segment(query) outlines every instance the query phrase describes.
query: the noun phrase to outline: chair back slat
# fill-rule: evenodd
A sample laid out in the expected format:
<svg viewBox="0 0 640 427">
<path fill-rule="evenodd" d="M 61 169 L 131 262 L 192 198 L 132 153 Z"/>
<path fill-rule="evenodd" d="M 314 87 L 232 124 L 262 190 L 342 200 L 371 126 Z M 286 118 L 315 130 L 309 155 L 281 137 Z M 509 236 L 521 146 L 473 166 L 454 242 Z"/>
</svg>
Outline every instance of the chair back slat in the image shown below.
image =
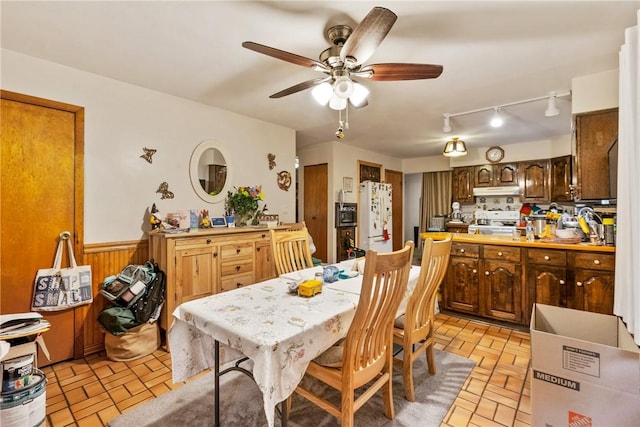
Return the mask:
<svg viewBox="0 0 640 427">
<path fill-rule="evenodd" d="M 270 230 L 271 242 L 272 251 L 277 274 L 279 275 L 312 267 L 313 265 L 311 254 L 309 247 L 308 232 L 305 226 L 294 230 Z"/>
<path fill-rule="evenodd" d="M 407 287 L 413 251 L 413 242 L 408 241 L 403 249 L 392 253 L 379 254 L 371 250 L 367 251 L 365 258 L 365 265 L 360 296 L 353 321 L 345 338 L 343 375 L 354 375 L 356 384 L 364 384 L 370 380 L 378 373 L 379 369 L 373 375 L 367 371 L 375 371 L 374 367 L 384 363 L 391 350 L 393 323 L 394 318 Z"/>
</svg>

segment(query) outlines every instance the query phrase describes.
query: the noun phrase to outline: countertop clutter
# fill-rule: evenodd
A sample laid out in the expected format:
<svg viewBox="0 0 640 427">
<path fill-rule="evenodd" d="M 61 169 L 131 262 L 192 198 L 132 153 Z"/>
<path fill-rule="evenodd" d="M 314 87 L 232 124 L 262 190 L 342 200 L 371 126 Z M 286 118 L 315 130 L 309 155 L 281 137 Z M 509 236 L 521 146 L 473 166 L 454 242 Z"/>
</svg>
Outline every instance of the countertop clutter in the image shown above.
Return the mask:
<svg viewBox="0 0 640 427">
<path fill-rule="evenodd" d="M 615 246 L 594 245 L 589 243 L 564 243 L 549 241 L 542 241 L 537 239 L 533 242 L 527 242 L 523 235 L 519 240 L 515 240 L 510 236 L 500 236 L 480 234 L 475 234 L 453 233 L 453 242 L 502 245 L 530 248 L 564 249 L 568 250 L 598 252 L 604 252 L 615 253 Z M 450 233 L 442 232 L 425 232 L 420 235 L 422 239 L 431 238 L 435 240 L 442 240 Z"/>
</svg>

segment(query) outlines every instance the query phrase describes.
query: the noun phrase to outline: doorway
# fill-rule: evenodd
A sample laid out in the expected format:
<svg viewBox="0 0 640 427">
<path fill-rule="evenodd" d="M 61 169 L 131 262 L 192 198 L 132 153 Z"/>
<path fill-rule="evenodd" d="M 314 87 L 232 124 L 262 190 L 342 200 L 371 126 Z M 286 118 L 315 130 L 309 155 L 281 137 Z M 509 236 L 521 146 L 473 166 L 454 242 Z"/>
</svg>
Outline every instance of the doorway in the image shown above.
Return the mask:
<svg viewBox="0 0 640 427">
<path fill-rule="evenodd" d="M 0 194 L 0 227 L 2 238 L 0 242 L 0 310 L 3 314 L 27 312 L 31 311 L 31 301 L 35 276 L 38 269 L 52 267 L 59 234 L 63 231 L 71 232 L 77 264 L 82 263 L 83 249 L 83 188 L 84 108 L 6 91 L 0 91 L 2 144 Z M 48 360 L 39 352 L 38 367 L 83 356 L 82 314 L 87 308 L 79 308 L 41 314 L 51 323 L 51 329 L 42 335 L 52 358 Z M 62 266 L 68 266 L 67 259 L 63 259 Z"/>
</svg>

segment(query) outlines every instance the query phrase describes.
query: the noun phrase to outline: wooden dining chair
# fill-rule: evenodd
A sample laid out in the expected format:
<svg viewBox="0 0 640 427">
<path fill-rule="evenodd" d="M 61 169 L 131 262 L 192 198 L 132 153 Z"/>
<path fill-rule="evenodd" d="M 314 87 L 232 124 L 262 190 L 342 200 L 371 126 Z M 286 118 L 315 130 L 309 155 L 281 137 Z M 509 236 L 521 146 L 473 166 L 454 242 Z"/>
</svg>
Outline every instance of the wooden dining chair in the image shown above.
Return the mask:
<svg viewBox="0 0 640 427">
<path fill-rule="evenodd" d="M 313 267 L 313 263 L 309 243 L 308 232 L 306 227 L 302 227 L 295 230 L 270 230 L 271 245 L 276 271 L 278 275 L 308 268 Z"/>
<path fill-rule="evenodd" d="M 395 417 L 392 392 L 392 373 L 393 369 L 392 336 L 393 321 L 407 286 L 414 245 L 409 240 L 402 249 L 395 252 L 379 254 L 371 250 L 366 252 L 364 272 L 360 296 L 353 320 L 350 326 L 345 339 L 310 362 L 306 374 L 330 386 L 341 393 L 341 405 L 336 405 L 306 388 L 301 384 L 296 388 L 295 392 L 341 420 L 341 426 L 350 427 L 354 425 L 354 413 L 369 399 L 382 388 L 384 415 L 391 420 Z M 369 386 L 356 399 L 355 391 L 365 385 Z M 289 396 L 288 407 L 292 400 Z"/>
<path fill-rule="evenodd" d="M 409 401 L 415 401 L 415 395 L 413 381 L 413 362 L 424 352 L 427 360 L 429 372 L 435 375 L 434 342 L 434 332 L 433 328 L 437 291 L 447 271 L 452 243 L 452 237 L 450 233 L 444 240 L 436 241 L 430 238 L 424 241 L 422 260 L 419 278 L 407 304 L 405 314 L 395 319 L 393 334 L 394 343 L 402 346 L 402 358 L 394 355 L 394 364 L 402 366 L 402 370 L 405 398 Z"/>
</svg>

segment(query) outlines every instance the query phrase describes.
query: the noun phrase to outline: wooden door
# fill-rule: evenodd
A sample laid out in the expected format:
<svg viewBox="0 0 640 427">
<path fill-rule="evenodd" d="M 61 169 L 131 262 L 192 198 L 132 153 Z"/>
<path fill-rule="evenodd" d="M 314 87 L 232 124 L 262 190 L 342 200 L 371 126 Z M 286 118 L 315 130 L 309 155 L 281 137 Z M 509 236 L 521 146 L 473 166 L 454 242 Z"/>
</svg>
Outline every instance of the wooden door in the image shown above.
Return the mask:
<svg viewBox="0 0 640 427">
<path fill-rule="evenodd" d="M 4 314 L 30 311 L 34 279 L 38 269 L 52 266 L 59 234 L 68 230 L 72 235 L 76 260 L 81 265 L 83 256 L 83 108 L 13 93 L 1 90 L 1 131 L 2 139 L 0 192 L 1 196 L 0 299 L 0 311 Z M 43 312 L 44 317 L 53 325 L 43 336 L 51 356 L 50 361 L 39 354 L 38 366 L 43 366 L 83 355 L 83 336 L 82 329 L 86 307 L 55 312 Z M 66 256 L 62 265 L 68 265 Z"/>
<path fill-rule="evenodd" d="M 328 249 L 327 245 L 328 223 L 328 164 L 323 164 L 304 166 L 304 221 L 316 247 L 316 252 L 312 255 L 326 263 L 328 260 Z"/>
<path fill-rule="evenodd" d="M 550 179 L 551 177 L 550 189 L 551 193 L 550 200 L 554 202 L 571 202 L 571 181 L 572 177 L 571 172 L 571 166 L 572 156 L 568 155 L 550 159 Z"/>
<path fill-rule="evenodd" d="M 456 201 L 460 203 L 473 203 L 473 184 L 474 180 L 473 171 L 473 167 L 459 167 L 457 168 L 453 168 L 453 180 L 452 184 L 453 188 L 452 195 L 452 201 Z"/>
<path fill-rule="evenodd" d="M 485 307 L 481 307 L 481 312 L 489 317 L 500 320 L 506 320 L 520 322 L 522 318 L 521 291 L 522 286 L 521 281 L 521 265 L 517 263 L 484 260 L 484 276 L 482 279 L 482 288 L 481 304 Z"/>
<path fill-rule="evenodd" d="M 521 198 L 520 199 L 521 202 L 548 202 L 550 197 L 549 172 L 549 159 L 544 160 L 539 160 L 520 162 L 518 167 Z"/>
<path fill-rule="evenodd" d="M 403 218 L 403 174 L 402 172 L 385 169 L 385 182 L 392 184 L 392 241 L 393 245 L 392 247 L 394 251 L 402 249 L 404 245 Z M 415 242 L 416 246 L 419 242 Z"/>
</svg>

